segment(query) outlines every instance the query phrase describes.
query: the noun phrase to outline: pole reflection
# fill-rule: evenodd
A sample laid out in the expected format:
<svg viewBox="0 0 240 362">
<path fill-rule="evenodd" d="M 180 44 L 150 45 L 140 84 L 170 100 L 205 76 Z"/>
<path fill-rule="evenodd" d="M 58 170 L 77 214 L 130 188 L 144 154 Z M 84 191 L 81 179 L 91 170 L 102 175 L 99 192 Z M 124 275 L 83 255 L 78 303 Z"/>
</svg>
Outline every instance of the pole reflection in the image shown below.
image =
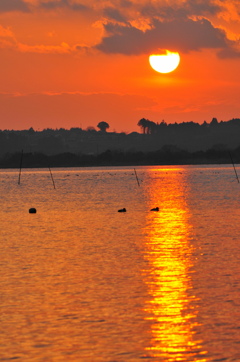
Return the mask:
<svg viewBox="0 0 240 362">
<path fill-rule="evenodd" d="M 146 227 L 144 231 L 146 236 L 145 255 L 148 261 L 149 268 L 144 273 L 150 296 L 150 301 L 146 306 L 145 311 L 152 324 L 151 330 L 152 338 L 151 346 L 146 348 L 151 357 L 160 358 L 161 361 L 208 361 L 206 353 L 197 337 L 197 332 L 199 325 L 197 320 L 198 308 L 198 302 L 194 294 L 191 280 L 193 247 L 191 243 L 191 226 L 189 222 L 189 212 L 185 200 L 186 185 L 184 173 L 172 169 L 167 172 L 162 169 L 154 170 L 157 177 L 152 178 L 148 186 L 149 198 L 149 207 L 156 205 L 160 207 L 160 212 L 148 212 Z"/>
</svg>

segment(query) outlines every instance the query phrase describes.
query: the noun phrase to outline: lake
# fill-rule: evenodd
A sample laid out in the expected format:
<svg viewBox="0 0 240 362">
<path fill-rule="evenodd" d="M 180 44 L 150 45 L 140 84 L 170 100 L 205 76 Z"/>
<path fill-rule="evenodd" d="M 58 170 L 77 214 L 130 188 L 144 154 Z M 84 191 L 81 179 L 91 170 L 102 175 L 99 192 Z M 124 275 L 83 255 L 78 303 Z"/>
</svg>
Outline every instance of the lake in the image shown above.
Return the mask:
<svg viewBox="0 0 240 362">
<path fill-rule="evenodd" d="M 0 361 L 16 360 L 23 361 L 139 362 L 144 361 L 170 362 L 181 361 L 240 361 L 240 186 L 231 165 L 210 165 L 206 166 L 153 166 L 136 167 L 136 175 L 133 167 L 115 167 L 52 169 L 55 189 L 48 169 L 23 169 L 19 186 L 18 181 L 18 170 L 0 170 L 1 210 L 0 306 L 1 310 L 0 339 Z M 36 214 L 29 214 L 30 207 L 38 209 Z M 122 208 L 127 208 L 125 214 L 117 211 Z M 158 206 L 160 211 L 149 211 Z"/>
</svg>

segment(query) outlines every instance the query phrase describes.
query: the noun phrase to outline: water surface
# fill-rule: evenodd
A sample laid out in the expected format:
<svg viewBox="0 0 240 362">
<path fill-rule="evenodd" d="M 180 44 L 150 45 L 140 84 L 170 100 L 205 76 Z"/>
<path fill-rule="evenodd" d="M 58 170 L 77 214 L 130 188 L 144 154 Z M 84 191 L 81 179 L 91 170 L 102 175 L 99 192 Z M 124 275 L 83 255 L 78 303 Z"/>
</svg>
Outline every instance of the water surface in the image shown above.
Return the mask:
<svg viewBox="0 0 240 362">
<path fill-rule="evenodd" d="M 56 188 L 55 190 L 48 170 L 23 170 L 18 186 L 18 170 L 0 170 L 1 214 L 0 296 L 1 318 L 0 360 L 45 361 L 121 362 L 158 361 L 240 361 L 240 272 L 240 233 L 238 225 L 240 217 L 240 187 L 231 166 L 194 166 L 162 167 L 136 167 L 140 187 L 137 182 L 133 167 L 58 169 L 52 170 Z M 28 214 L 29 207 L 36 207 L 37 214 Z M 157 213 L 149 210 L 157 205 L 161 209 Z M 117 209 L 127 208 L 127 213 L 118 213 Z"/>
</svg>

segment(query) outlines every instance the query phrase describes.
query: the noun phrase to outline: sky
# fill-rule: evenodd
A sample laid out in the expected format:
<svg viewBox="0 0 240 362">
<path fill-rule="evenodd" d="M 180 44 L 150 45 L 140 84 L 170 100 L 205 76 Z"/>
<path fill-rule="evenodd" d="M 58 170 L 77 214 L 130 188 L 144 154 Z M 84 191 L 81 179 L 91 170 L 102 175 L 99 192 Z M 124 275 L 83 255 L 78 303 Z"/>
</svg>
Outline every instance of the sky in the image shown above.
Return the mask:
<svg viewBox="0 0 240 362">
<path fill-rule="evenodd" d="M 177 123 L 184 122 L 211 122 L 213 117 L 225 121 L 240 117 L 240 0 L 50 0 L 0 0 L 0 130 L 11 129 L 20 130 L 32 127 L 36 130 L 80 127 L 84 129 L 97 126 L 98 122 L 105 121 L 110 125 L 109 131 L 129 133 L 140 130 L 137 124 L 142 117 L 155 122 Z M 152 69 L 149 63 L 149 54 L 162 54 L 166 51 L 179 52 L 181 60 L 178 68 L 171 73 L 161 74 Z"/>
</svg>

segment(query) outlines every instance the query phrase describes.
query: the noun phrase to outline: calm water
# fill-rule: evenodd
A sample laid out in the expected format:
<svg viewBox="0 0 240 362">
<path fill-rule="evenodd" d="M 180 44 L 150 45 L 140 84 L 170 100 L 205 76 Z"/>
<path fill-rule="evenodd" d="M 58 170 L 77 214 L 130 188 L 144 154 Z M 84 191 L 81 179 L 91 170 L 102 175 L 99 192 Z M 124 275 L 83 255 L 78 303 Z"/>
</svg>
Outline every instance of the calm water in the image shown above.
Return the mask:
<svg viewBox="0 0 240 362">
<path fill-rule="evenodd" d="M 240 361 L 240 187 L 231 166 L 185 166 L 181 167 L 137 167 L 140 188 L 132 168 L 52 169 L 56 186 L 54 190 L 48 170 L 23 170 L 19 186 L 17 170 L 0 170 L 1 210 L 0 305 L 1 313 L 0 334 L 0 361 L 16 360 L 23 361 L 81 361 L 85 362 L 196 361 Z M 28 214 L 29 207 L 36 207 L 37 214 Z M 158 213 L 149 210 L 156 206 L 161 209 Z M 116 211 L 123 207 L 128 210 L 125 214 Z"/>
</svg>

